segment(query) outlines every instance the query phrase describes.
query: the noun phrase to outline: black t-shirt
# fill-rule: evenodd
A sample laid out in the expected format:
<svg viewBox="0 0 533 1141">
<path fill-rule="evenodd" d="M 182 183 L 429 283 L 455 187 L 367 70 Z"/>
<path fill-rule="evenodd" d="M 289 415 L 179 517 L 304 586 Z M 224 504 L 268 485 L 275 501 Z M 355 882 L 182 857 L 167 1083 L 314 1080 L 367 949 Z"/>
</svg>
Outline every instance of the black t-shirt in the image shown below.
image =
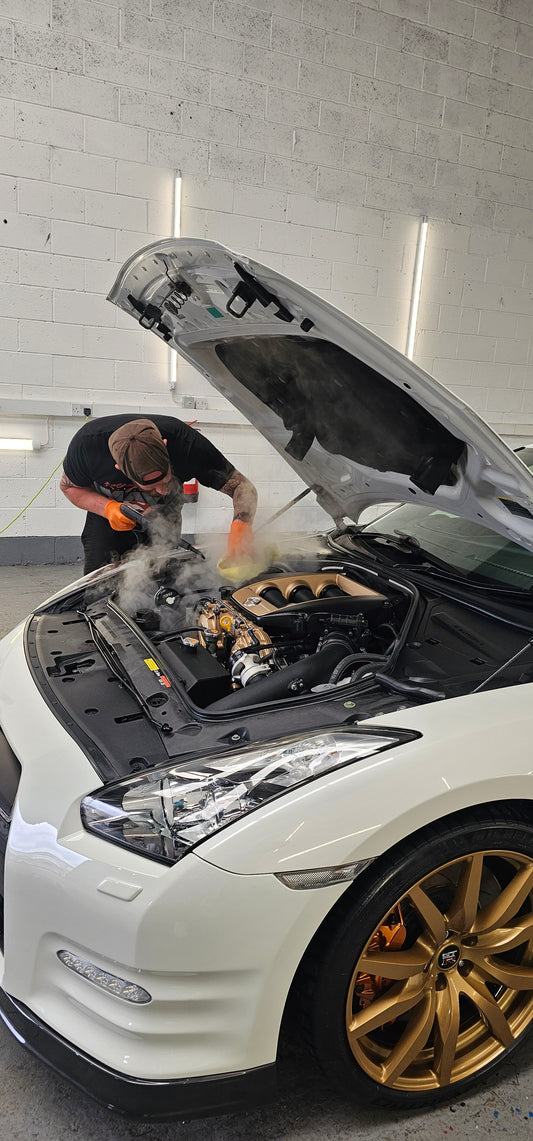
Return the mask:
<svg viewBox="0 0 533 1141">
<path fill-rule="evenodd" d="M 117 428 L 133 420 L 147 418 L 143 415 L 121 414 L 98 418 L 83 425 L 70 442 L 64 462 L 65 475 L 75 486 L 84 488 L 91 487 L 106 496 L 122 501 L 132 496 L 137 499 L 143 498 L 138 488 L 115 467 L 115 462 L 108 446 L 108 439 Z M 196 477 L 203 485 L 220 490 L 234 471 L 234 467 L 211 442 L 185 423 L 174 417 L 155 414 L 149 416 L 166 440 L 172 471 L 180 482 Z"/>
</svg>

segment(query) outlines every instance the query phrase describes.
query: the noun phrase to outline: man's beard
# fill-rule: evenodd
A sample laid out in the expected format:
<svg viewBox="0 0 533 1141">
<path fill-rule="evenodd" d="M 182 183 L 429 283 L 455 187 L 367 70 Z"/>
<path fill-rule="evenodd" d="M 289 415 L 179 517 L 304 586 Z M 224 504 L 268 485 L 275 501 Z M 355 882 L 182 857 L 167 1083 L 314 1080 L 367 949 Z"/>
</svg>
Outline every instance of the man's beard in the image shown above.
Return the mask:
<svg viewBox="0 0 533 1141">
<path fill-rule="evenodd" d="M 150 493 L 150 497 L 153 501 L 154 505 L 171 505 L 174 498 L 181 490 L 181 483 L 175 475 L 173 474 L 165 494 Z"/>
</svg>

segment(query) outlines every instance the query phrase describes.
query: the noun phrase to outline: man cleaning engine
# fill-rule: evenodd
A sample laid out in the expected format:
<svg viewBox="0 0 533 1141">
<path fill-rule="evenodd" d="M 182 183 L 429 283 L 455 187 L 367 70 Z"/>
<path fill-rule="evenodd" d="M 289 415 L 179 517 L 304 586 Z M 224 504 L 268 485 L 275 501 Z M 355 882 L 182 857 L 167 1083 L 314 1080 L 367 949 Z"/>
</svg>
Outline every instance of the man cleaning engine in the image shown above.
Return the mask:
<svg viewBox="0 0 533 1141">
<path fill-rule="evenodd" d="M 253 546 L 252 524 L 257 504 L 257 493 L 253 484 L 231 464 L 213 444 L 188 425 L 174 417 L 157 414 L 148 419 L 140 415 L 121 414 L 98 418 L 84 424 L 72 439 L 66 454 L 60 488 L 69 501 L 87 513 L 82 535 L 85 574 L 121 557 L 136 546 L 135 520 L 124 515 L 120 505 L 128 504 L 148 520 L 156 518 L 166 521 L 173 545 L 181 534 L 181 512 L 183 501 L 183 481 L 194 475 L 202 485 L 214 488 L 232 499 L 234 514 L 228 538 L 227 557 L 235 563 L 252 556 Z"/>
</svg>

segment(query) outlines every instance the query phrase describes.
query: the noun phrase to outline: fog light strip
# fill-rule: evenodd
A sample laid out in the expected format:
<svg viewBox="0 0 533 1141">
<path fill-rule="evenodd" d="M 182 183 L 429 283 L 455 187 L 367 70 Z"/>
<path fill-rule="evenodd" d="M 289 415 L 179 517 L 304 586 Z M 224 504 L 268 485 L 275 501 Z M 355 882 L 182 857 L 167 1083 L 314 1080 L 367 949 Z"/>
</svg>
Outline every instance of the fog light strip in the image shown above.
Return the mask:
<svg viewBox="0 0 533 1141">
<path fill-rule="evenodd" d="M 67 968 L 95 985 L 121 999 L 136 1004 L 145 1004 L 151 1001 L 151 995 L 143 988 L 138 985 L 107 972 L 66 950 L 62 949 L 57 952 L 57 957 Z"/>
</svg>

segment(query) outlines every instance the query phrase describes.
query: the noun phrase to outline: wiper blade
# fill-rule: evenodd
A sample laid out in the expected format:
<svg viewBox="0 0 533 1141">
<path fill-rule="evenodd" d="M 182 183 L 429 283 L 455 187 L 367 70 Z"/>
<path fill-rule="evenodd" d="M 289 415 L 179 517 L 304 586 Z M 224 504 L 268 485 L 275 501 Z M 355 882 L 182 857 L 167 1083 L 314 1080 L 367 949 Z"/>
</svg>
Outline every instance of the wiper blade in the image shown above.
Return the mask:
<svg viewBox="0 0 533 1141">
<path fill-rule="evenodd" d="M 355 541 L 364 541 L 370 545 L 374 544 L 390 546 L 396 549 L 406 549 L 409 551 L 416 550 L 419 554 L 421 550 L 420 544 L 415 538 L 397 530 L 393 532 L 386 532 L 370 531 L 362 528 L 354 534 Z"/>
<path fill-rule="evenodd" d="M 447 563 L 421 546 L 417 538 L 395 529 L 393 534 L 386 532 L 358 532 L 355 540 L 364 542 L 371 546 L 374 540 L 380 546 L 384 545 L 407 555 L 416 556 L 418 561 L 415 565 L 411 563 L 409 569 L 420 569 L 428 572 L 432 569 L 438 570 L 452 577 L 458 577 Z M 400 567 L 402 563 L 394 565 Z"/>
<path fill-rule="evenodd" d="M 421 544 L 417 538 L 401 531 L 398 529 L 394 529 L 394 534 L 399 537 L 404 545 L 419 552 L 421 551 Z"/>
</svg>

